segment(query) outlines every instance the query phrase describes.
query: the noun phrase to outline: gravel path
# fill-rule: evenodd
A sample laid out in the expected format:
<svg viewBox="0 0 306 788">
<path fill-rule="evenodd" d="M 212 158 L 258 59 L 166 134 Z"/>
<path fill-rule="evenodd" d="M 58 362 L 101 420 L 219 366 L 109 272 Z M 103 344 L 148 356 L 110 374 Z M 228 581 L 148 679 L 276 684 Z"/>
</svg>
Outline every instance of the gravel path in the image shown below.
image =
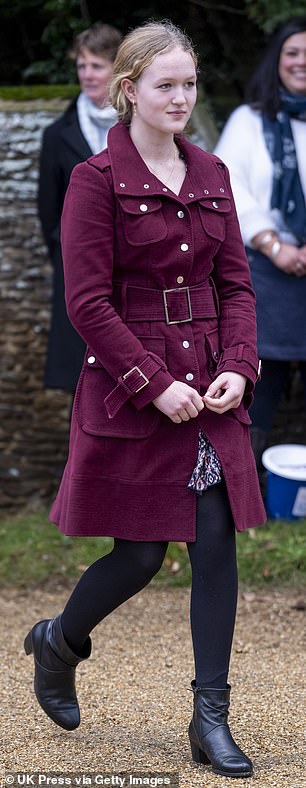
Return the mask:
<svg viewBox="0 0 306 788">
<path fill-rule="evenodd" d="M 29 594 L 4 590 L 0 607 L 2 624 L 1 642 L 2 666 L 0 679 L 1 737 L 0 772 L 76 773 L 80 775 L 89 773 L 112 774 L 145 772 L 147 776 L 179 771 L 180 788 L 217 788 L 251 786 L 258 788 L 306 788 L 306 769 L 303 760 L 303 718 L 305 711 L 302 692 L 305 646 L 303 639 L 305 620 L 303 594 L 287 592 L 241 592 L 230 676 L 233 689 L 230 720 L 233 733 L 242 747 L 254 760 L 255 775 L 248 780 L 223 778 L 213 775 L 209 767 L 195 765 L 191 762 L 187 730 L 192 708 L 192 694 L 188 690 L 193 674 L 193 661 L 189 625 L 189 590 L 160 587 L 153 583 L 114 612 L 93 633 L 93 657 L 78 668 L 78 691 L 82 717 L 81 725 L 74 733 L 67 733 L 51 722 L 37 706 L 32 689 L 32 658 L 25 656 L 21 646 L 28 627 L 37 620 L 57 614 L 67 597 L 67 590 L 35 591 Z"/>
</svg>

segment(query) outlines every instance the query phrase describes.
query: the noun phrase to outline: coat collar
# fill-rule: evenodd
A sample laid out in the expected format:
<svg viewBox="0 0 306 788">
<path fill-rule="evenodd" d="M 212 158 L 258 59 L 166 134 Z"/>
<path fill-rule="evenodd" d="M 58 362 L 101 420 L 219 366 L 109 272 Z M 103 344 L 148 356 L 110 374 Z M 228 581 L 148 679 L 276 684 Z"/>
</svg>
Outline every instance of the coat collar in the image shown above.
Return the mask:
<svg viewBox="0 0 306 788">
<path fill-rule="evenodd" d="M 133 143 L 130 136 L 128 128 L 121 121 L 111 128 L 108 134 L 108 155 L 113 175 L 115 194 L 143 197 L 147 197 L 155 195 L 173 197 L 188 203 L 212 196 L 228 197 L 222 174 L 217 166 L 219 160 L 211 154 L 207 153 L 181 136 L 176 137 L 177 144 L 186 162 L 187 168 L 187 176 L 181 190 L 179 197 L 164 186 L 148 169 Z M 103 152 L 94 158 L 95 166 L 99 167 L 99 157 L 101 157 L 100 164 L 105 166 L 105 157 Z"/>
</svg>

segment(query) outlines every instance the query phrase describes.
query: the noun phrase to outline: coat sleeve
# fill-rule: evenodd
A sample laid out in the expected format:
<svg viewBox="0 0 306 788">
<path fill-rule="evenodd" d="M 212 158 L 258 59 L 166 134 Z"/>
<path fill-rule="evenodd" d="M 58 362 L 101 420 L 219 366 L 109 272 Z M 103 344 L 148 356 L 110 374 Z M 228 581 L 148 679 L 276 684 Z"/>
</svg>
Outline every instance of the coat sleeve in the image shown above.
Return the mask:
<svg viewBox="0 0 306 788">
<path fill-rule="evenodd" d="M 214 259 L 214 266 L 213 277 L 218 295 L 220 310 L 219 324 L 220 338 L 222 350 L 216 371 L 217 375 L 225 371 L 233 371 L 246 376 L 248 380 L 245 397 L 245 403 L 248 407 L 252 399 L 252 392 L 258 376 L 257 335 L 255 300 L 255 294 L 252 287 L 249 267 L 242 240 L 230 182 L 229 173 L 225 165 L 219 161 L 218 166 L 223 173 L 226 185 L 226 189 L 230 196 L 232 208 L 226 219 L 225 238 Z"/>
<path fill-rule="evenodd" d="M 115 215 L 115 200 L 110 167 L 101 172 L 87 161 L 74 167 L 64 204 L 61 237 L 65 279 L 65 293 L 68 316 L 76 329 L 114 381 L 114 389 L 105 401 L 109 417 L 113 417 L 128 398 L 138 410 L 153 400 L 175 380 L 167 370 L 165 363 L 161 358 L 145 349 L 140 341 L 130 330 L 113 307 L 111 301 L 113 282 Z"/>
<path fill-rule="evenodd" d="M 54 245 L 60 243 L 60 222 L 63 199 L 63 184 L 58 160 L 57 139 L 53 128 L 49 127 L 45 131 L 43 135 L 40 159 L 38 196 L 38 211 L 44 237 L 46 243 L 52 259 L 54 249 Z"/>
</svg>

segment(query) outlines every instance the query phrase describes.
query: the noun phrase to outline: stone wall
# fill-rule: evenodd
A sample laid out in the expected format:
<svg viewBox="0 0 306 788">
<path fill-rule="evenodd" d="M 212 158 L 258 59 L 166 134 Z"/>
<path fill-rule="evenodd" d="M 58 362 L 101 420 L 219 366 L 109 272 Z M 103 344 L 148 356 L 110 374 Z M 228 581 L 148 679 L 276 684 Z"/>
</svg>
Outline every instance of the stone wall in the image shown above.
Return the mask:
<svg viewBox="0 0 306 788">
<path fill-rule="evenodd" d="M 46 107 L 42 103 L 12 104 L 0 103 L 0 371 L 0 510 L 5 512 L 49 504 L 56 491 L 67 453 L 70 395 L 59 391 L 43 390 L 43 374 L 50 314 L 51 269 L 41 235 L 36 206 L 39 149 L 43 130 L 63 109 L 63 104 L 50 103 Z M 279 412 L 270 442 L 306 442 L 306 421 L 301 389 L 298 378 L 294 376 L 292 389 Z"/>
<path fill-rule="evenodd" d="M 36 206 L 39 149 L 43 130 L 57 115 L 59 110 L 52 105 L 51 113 L 32 104 L 6 108 L 3 102 L 0 109 L 0 362 L 0 510 L 16 510 L 26 505 L 32 507 L 46 503 L 53 497 L 64 465 L 67 449 L 70 395 L 59 391 L 45 391 L 43 387 L 43 374 L 50 314 L 51 269 L 41 235 Z"/>
</svg>

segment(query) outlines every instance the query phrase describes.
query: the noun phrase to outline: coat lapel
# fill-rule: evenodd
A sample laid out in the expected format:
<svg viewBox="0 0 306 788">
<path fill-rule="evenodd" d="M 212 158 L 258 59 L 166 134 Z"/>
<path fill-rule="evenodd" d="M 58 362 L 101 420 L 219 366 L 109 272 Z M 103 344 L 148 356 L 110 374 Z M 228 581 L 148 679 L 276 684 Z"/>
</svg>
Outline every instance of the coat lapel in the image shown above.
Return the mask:
<svg viewBox="0 0 306 788">
<path fill-rule="evenodd" d="M 61 132 L 62 138 L 67 146 L 72 149 L 80 160 L 85 160 L 92 155 L 92 151 L 88 143 L 82 133 L 79 125 L 76 107 L 76 102 L 73 102 L 71 106 L 68 109 L 64 118 L 65 122 Z"/>
</svg>

